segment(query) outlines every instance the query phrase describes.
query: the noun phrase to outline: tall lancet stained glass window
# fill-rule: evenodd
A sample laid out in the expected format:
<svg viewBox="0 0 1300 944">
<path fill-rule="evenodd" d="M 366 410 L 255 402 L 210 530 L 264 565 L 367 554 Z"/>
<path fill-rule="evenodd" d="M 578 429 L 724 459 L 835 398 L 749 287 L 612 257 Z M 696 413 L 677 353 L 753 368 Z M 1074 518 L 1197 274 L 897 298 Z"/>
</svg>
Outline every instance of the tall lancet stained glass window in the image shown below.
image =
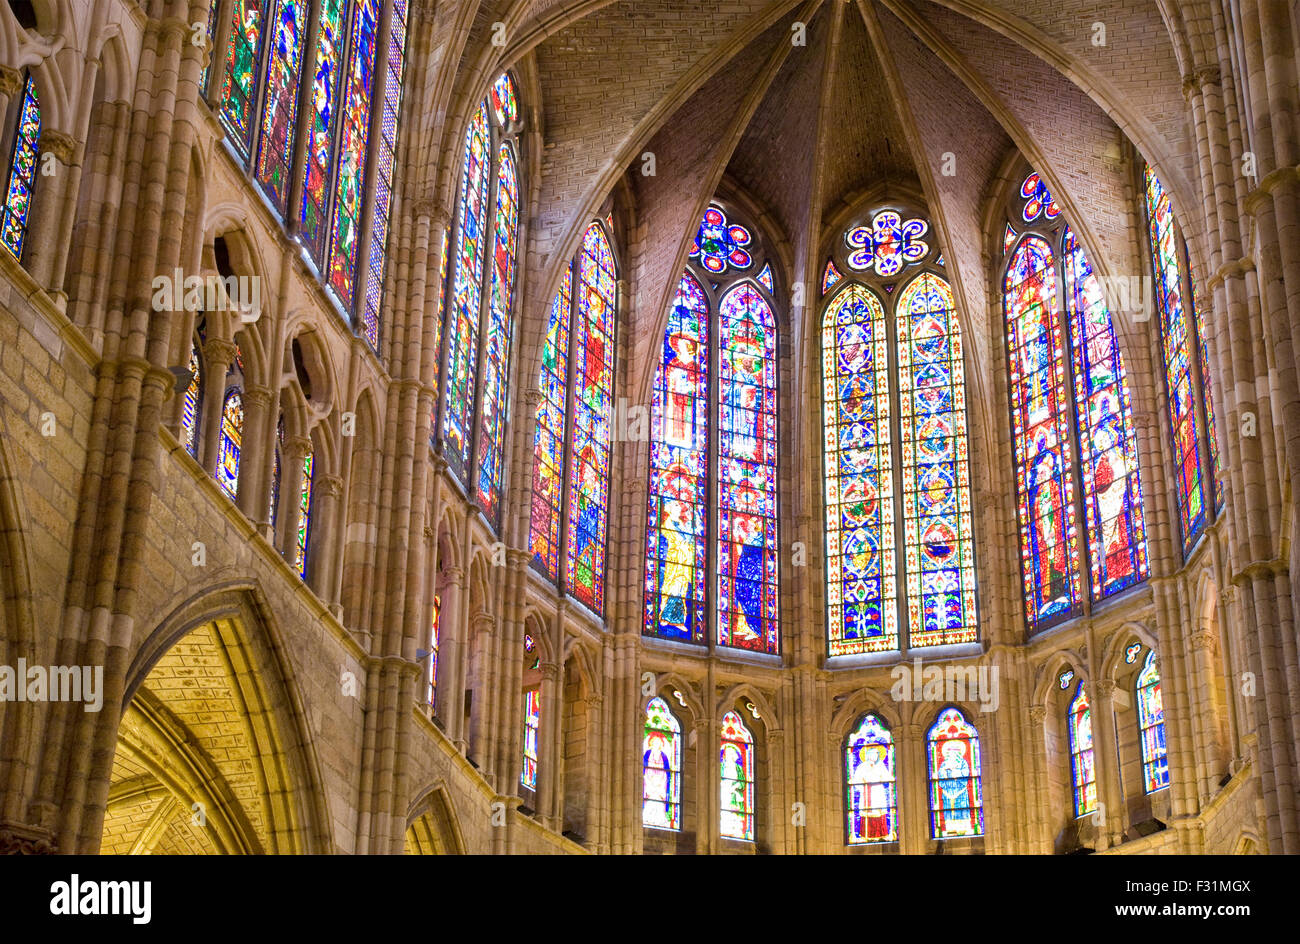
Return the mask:
<svg viewBox="0 0 1300 944">
<path fill-rule="evenodd" d="M 682 276 L 669 312 L 660 365 L 656 372 L 652 396 L 644 628 L 647 634 L 697 643 L 705 642 L 708 620 L 706 599 L 708 519 L 708 470 L 710 393 L 709 373 L 710 304 L 702 285 L 689 271 Z"/>
<path fill-rule="evenodd" d="M 222 411 L 218 459 L 216 471 L 217 482 L 232 500 L 237 497 L 242 434 L 243 416 L 242 393 L 238 387 L 229 387 L 225 395 Z"/>
<path fill-rule="evenodd" d="M 190 455 L 197 458 L 199 438 L 200 412 L 203 391 L 202 365 L 199 351 L 198 338 L 193 338 L 191 345 L 187 368 L 191 377 L 185 391 L 182 407 L 180 430 L 182 444 Z"/>
<path fill-rule="evenodd" d="M 1124 368 L 1113 326 L 1099 283 L 1073 231 L 1065 227 L 1063 256 L 1074 388 L 1093 599 L 1101 599 L 1148 577 L 1148 562 L 1136 437 Z"/>
<path fill-rule="evenodd" d="M 656 696 L 646 705 L 643 732 L 643 826 L 676 831 L 681 829 L 681 797 L 682 743 L 681 726 L 663 699 Z"/>
<path fill-rule="evenodd" d="M 894 741 L 890 730 L 876 714 L 867 714 L 849 735 L 845 744 L 845 771 L 847 843 L 851 845 L 882 842 L 895 842 L 898 838 Z"/>
<path fill-rule="evenodd" d="M 1142 765 L 1145 791 L 1150 793 L 1168 786 L 1169 776 L 1166 740 L 1159 671 L 1153 650 L 1148 652 L 1142 671 L 1137 675 L 1136 688 Z"/>
<path fill-rule="evenodd" d="M 894 515 L 889 354 L 885 312 L 876 293 L 852 282 L 837 294 L 822 319 L 822 373 L 824 429 L 828 638 L 829 655 L 889 650 L 899 648 L 894 535 Z"/>
<path fill-rule="evenodd" d="M 1025 616 L 1031 628 L 1076 611 L 1081 599 L 1077 522 L 1071 469 L 1073 458 L 1067 402 L 1065 328 L 1057 299 L 1056 263 L 1053 251 L 1047 240 L 1035 235 L 1023 239 L 1013 254 L 1005 276 L 1004 291 L 1014 453 L 1016 468 Z"/>
<path fill-rule="evenodd" d="M 1076 817 L 1083 816 L 1096 810 L 1097 804 L 1096 777 L 1090 707 L 1084 683 L 1080 681 L 1074 698 L 1069 705 L 1067 722 L 1071 764 L 1074 810 Z"/>
<path fill-rule="evenodd" d="M 931 838 L 938 839 L 978 836 L 983 834 L 981 760 L 978 733 L 958 708 L 948 707 L 941 712 L 927 734 L 927 757 L 931 819 Z"/>
<path fill-rule="evenodd" d="M 29 73 L 24 80 L 7 172 L 4 206 L 0 210 L 0 243 L 17 259 L 22 259 L 28 229 L 33 193 L 36 184 L 41 126 L 41 109 L 33 77 Z"/>
<path fill-rule="evenodd" d="M 570 521 L 565 546 L 565 584 L 567 591 L 598 612 L 603 606 L 610 459 L 616 301 L 616 280 L 612 250 L 600 223 L 593 223 L 586 232 L 576 266 L 575 328 L 573 338 L 573 427 L 568 474 L 568 502 Z"/>
<path fill-rule="evenodd" d="M 755 781 L 754 738 L 737 712 L 729 710 L 722 720 L 720 759 L 720 833 L 725 838 L 753 841 L 755 837 Z"/>
<path fill-rule="evenodd" d="M 576 257 L 563 274 L 560 288 L 551 305 L 538 382 L 541 397 L 534 436 L 534 464 L 529 538 L 535 566 L 555 582 L 562 577 L 565 590 L 595 612 L 603 611 L 608 510 L 617 297 L 615 256 L 603 222 L 590 223 Z"/>
<path fill-rule="evenodd" d="M 1147 165 L 1145 169 L 1144 190 L 1149 239 L 1155 275 L 1157 312 L 1160 323 L 1169 414 L 1174 450 L 1176 490 L 1184 553 L 1189 553 L 1203 530 L 1207 520 L 1202 443 L 1210 431 L 1205 430 L 1197 416 L 1197 391 L 1209 389 L 1194 374 L 1204 369 L 1203 348 L 1193 291 L 1184 282 L 1180 243 L 1171 200 L 1158 176 Z M 1206 400 L 1206 415 L 1213 417 L 1213 407 Z M 1217 479 L 1218 470 L 1211 467 L 1210 471 Z"/>
<path fill-rule="evenodd" d="M 221 93 L 220 118 L 240 152 L 247 156 L 251 147 L 255 119 L 254 114 L 267 0 L 233 0 L 231 29 Z"/>
<path fill-rule="evenodd" d="M 270 201 L 283 214 L 287 208 L 298 106 L 298 93 L 305 33 L 310 5 L 300 0 L 273 0 L 273 18 L 268 25 L 269 47 L 265 72 L 261 120 L 255 176 Z"/>
<path fill-rule="evenodd" d="M 899 297 L 896 309 L 902 471 L 902 493 L 909 642 L 914 646 L 971 642 L 976 640 L 975 579 L 962 347 L 954 297 L 946 280 L 927 271 L 913 279 Z"/>
<path fill-rule="evenodd" d="M 778 648 L 777 581 L 779 544 L 777 540 L 776 343 L 775 315 L 767 301 L 751 283 L 741 282 L 721 297 L 718 322 L 719 347 L 718 546 L 718 644 L 775 654 Z"/>
<path fill-rule="evenodd" d="M 295 551 L 294 564 L 299 576 L 305 579 L 307 574 L 307 557 L 310 528 L 311 505 L 315 463 L 313 450 L 309 447 L 303 461 L 298 507 L 297 526 L 297 533 L 295 537 Z"/>
<path fill-rule="evenodd" d="M 507 404 L 505 400 L 511 331 L 511 320 L 517 264 L 518 196 L 515 160 L 510 145 L 506 142 L 498 149 L 495 211 L 492 244 L 489 303 L 482 361 L 481 401 L 478 411 L 477 461 L 478 477 L 476 488 L 478 500 L 488 517 L 495 519 L 499 505 Z"/>
</svg>

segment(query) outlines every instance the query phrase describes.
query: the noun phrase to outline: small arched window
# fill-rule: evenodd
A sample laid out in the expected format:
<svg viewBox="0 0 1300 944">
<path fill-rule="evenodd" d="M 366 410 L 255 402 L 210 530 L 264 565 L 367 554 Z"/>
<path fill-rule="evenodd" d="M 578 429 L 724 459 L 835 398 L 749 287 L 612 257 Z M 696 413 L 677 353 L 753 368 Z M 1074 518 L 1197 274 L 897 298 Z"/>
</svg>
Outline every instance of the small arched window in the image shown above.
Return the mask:
<svg viewBox="0 0 1300 944">
<path fill-rule="evenodd" d="M 721 805 L 720 810 L 720 831 L 723 838 L 754 841 L 755 799 L 754 749 L 753 738 L 737 712 L 731 710 L 722 719 L 720 762 Z"/>
<path fill-rule="evenodd" d="M 524 743 L 520 783 L 524 787 L 535 792 L 538 785 L 538 772 L 541 699 L 540 682 L 540 656 L 536 651 L 536 641 L 531 633 L 526 632 L 524 639 L 525 661 L 525 683 L 528 687 L 524 693 Z"/>
<path fill-rule="evenodd" d="M 426 694 L 425 703 L 432 712 L 436 706 L 436 695 L 437 675 L 440 644 L 440 595 L 434 593 L 430 621 L 428 665 L 426 672 Z"/>
<path fill-rule="evenodd" d="M 242 393 L 238 387 L 229 387 L 225 395 L 222 412 L 219 453 L 216 473 L 218 484 L 232 500 L 237 497 L 239 474 L 243 419 Z"/>
<path fill-rule="evenodd" d="M 955 706 L 943 709 L 927 734 L 927 755 L 930 790 L 931 836 L 936 839 L 983 836 L 983 818 L 979 738 L 975 728 Z"/>
<path fill-rule="evenodd" d="M 33 76 L 27 74 L 23 83 L 22 95 L 17 104 L 17 113 L 13 121 L 12 146 L 8 162 L 4 204 L 0 211 L 0 243 L 17 259 L 22 260 L 26 239 L 39 159 L 39 144 L 42 121 L 40 105 Z"/>
<path fill-rule="evenodd" d="M 307 566 L 314 470 L 315 466 L 313 449 L 309 446 L 303 461 L 301 482 L 298 506 L 298 520 L 295 547 L 294 565 L 300 577 L 305 578 L 307 574 Z"/>
<path fill-rule="evenodd" d="M 850 845 L 897 841 L 898 834 L 894 741 L 890 730 L 876 714 L 866 714 L 848 736 L 844 749 L 844 770 L 846 797 L 847 841 Z"/>
<path fill-rule="evenodd" d="M 273 541 L 276 521 L 278 516 L 282 471 L 282 458 L 285 446 L 285 431 L 283 413 L 277 421 L 276 439 L 274 448 L 272 478 L 268 512 L 268 519 L 271 525 Z"/>
<path fill-rule="evenodd" d="M 1169 786 L 1169 775 L 1164 718 L 1159 673 L 1153 650 L 1148 652 L 1143 668 L 1136 679 L 1136 692 L 1144 786 L 1148 794 Z"/>
<path fill-rule="evenodd" d="M 681 829 L 681 784 L 682 750 L 680 725 L 663 699 L 655 696 L 646 706 L 643 734 L 643 826 L 676 831 Z"/>
<path fill-rule="evenodd" d="M 1094 764 L 1094 755 L 1091 713 L 1084 682 L 1080 681 L 1075 695 L 1068 708 L 1068 730 L 1075 817 L 1081 817 L 1096 810 L 1096 774 Z"/>
<path fill-rule="evenodd" d="M 191 378 L 184 395 L 182 410 L 180 431 L 182 444 L 192 457 L 197 458 L 199 441 L 200 413 L 203 391 L 203 373 L 198 338 L 192 340 L 187 368 Z"/>
</svg>

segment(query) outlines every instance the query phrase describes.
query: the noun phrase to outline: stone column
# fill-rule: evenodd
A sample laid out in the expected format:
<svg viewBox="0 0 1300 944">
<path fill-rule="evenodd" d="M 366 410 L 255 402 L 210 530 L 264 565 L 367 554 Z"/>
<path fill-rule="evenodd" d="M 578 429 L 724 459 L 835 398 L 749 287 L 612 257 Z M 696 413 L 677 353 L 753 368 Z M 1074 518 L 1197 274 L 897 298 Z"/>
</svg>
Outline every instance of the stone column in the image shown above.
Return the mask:
<svg viewBox="0 0 1300 944">
<path fill-rule="evenodd" d="M 80 143 L 70 135 L 52 128 L 43 127 L 40 132 L 37 174 L 33 194 L 34 212 L 30 213 L 23 259 L 30 274 L 45 289 L 60 310 L 66 310 L 67 295 L 64 289 L 64 280 L 69 248 L 68 235 L 72 232 L 75 221 L 82 167 Z M 54 174 L 45 173 L 47 155 L 54 157 Z"/>
<path fill-rule="evenodd" d="M 280 551 L 292 567 L 296 552 L 298 527 L 301 516 L 301 490 L 303 486 L 305 457 L 312 448 L 311 438 L 301 436 L 286 436 L 281 459 L 281 491 L 280 516 L 284 523 L 280 531 L 282 538 Z"/>
<path fill-rule="evenodd" d="M 558 833 L 562 830 L 564 777 L 563 765 L 564 747 L 562 740 L 562 714 L 563 706 L 561 666 L 553 662 L 543 662 L 541 666 L 542 675 L 540 716 L 539 720 L 537 814 L 542 824 Z"/>
<path fill-rule="evenodd" d="M 1114 706 L 1116 683 L 1111 678 L 1101 678 L 1094 685 L 1095 707 L 1091 711 L 1094 757 L 1094 771 L 1096 779 L 1099 820 L 1095 817 L 1099 843 L 1102 849 L 1123 843 L 1127 806 L 1119 780 L 1119 765 L 1118 747 L 1115 741 Z"/>
<path fill-rule="evenodd" d="M 1028 769 L 1034 788 L 1026 794 L 1026 798 L 1032 801 L 1032 805 L 1021 813 L 1032 825 L 1030 833 L 1033 850 L 1024 850 L 1042 854 L 1049 854 L 1054 850 L 1050 833 L 1048 810 L 1047 764 L 1045 734 L 1046 705 L 1035 704 L 1028 707 L 1029 729 L 1028 734 L 1031 739 L 1032 757 Z"/>
<path fill-rule="evenodd" d="M 343 493 L 343 482 L 339 476 L 317 471 L 313 482 L 307 555 L 308 571 L 307 583 L 330 608 L 336 619 L 342 620 L 342 607 L 338 600 L 337 565 L 341 550 L 342 517 L 341 497 Z"/>
<path fill-rule="evenodd" d="M 209 475 L 215 477 L 219 453 L 220 432 L 223 403 L 226 390 L 226 377 L 235 359 L 236 348 L 233 341 L 209 336 L 203 344 L 203 358 L 206 373 L 201 407 L 202 415 L 200 426 L 199 461 Z"/>
<path fill-rule="evenodd" d="M 273 395 L 268 388 L 248 386 L 243 391 L 244 420 L 241 438 L 241 450 L 237 504 L 241 511 L 254 523 L 265 520 L 268 511 L 271 479 L 273 474 L 274 453 L 249 454 L 248 444 L 259 444 L 263 442 L 272 411 Z"/>
<path fill-rule="evenodd" d="M 463 611 L 464 573 L 460 568 L 450 567 L 443 570 L 440 587 L 439 644 L 439 664 L 436 694 L 435 715 L 442 720 L 444 732 L 462 754 L 466 754 L 467 744 L 463 722 L 465 635 Z"/>
</svg>

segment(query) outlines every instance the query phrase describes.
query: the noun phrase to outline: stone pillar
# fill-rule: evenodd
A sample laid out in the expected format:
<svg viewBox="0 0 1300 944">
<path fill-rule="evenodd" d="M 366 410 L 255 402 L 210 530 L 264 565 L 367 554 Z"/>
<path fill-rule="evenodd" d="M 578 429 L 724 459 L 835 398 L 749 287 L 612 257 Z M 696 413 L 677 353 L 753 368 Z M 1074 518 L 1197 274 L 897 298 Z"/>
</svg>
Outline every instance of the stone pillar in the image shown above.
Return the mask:
<svg viewBox="0 0 1300 944">
<path fill-rule="evenodd" d="M 1032 777 L 1033 789 L 1025 795 L 1033 804 L 1020 812 L 1032 825 L 1030 833 L 1032 849 L 1023 851 L 1049 855 L 1053 850 L 1050 826 L 1047 776 L 1048 772 L 1046 752 L 1045 725 L 1047 710 L 1045 705 L 1035 704 L 1028 707 L 1029 729 L 1028 734 L 1031 739 L 1032 751 L 1028 772 Z"/>
<path fill-rule="evenodd" d="M 223 404 L 226 388 L 226 377 L 235 359 L 236 348 L 233 341 L 209 336 L 203 344 L 203 358 L 206 373 L 201 407 L 202 415 L 200 427 L 199 462 L 209 475 L 215 477 L 218 458 Z"/>
<path fill-rule="evenodd" d="M 311 438 L 303 436 L 286 436 L 281 459 L 281 490 L 280 517 L 284 523 L 280 530 L 282 537 L 280 549 L 282 555 L 293 567 L 296 551 L 298 527 L 301 516 L 301 490 L 303 486 L 305 457 L 312 448 Z"/>
<path fill-rule="evenodd" d="M 443 570 L 439 593 L 440 599 L 440 614 L 439 665 L 436 692 L 435 714 L 443 723 L 444 732 L 462 754 L 466 753 L 467 744 L 463 721 L 465 640 L 464 616 L 464 572 L 460 568 L 450 567 Z"/>
<path fill-rule="evenodd" d="M 563 684 L 561 666 L 554 662 L 543 662 L 541 666 L 542 675 L 540 716 L 539 720 L 537 814 L 542 824 L 558 833 L 562 830 L 563 809 L 564 773 L 563 767 L 564 747 L 562 740 Z"/>
<path fill-rule="evenodd" d="M 34 212 L 30 213 L 23 259 L 30 274 L 45 289 L 60 310 L 66 309 L 67 296 L 64 290 L 64 279 L 69 249 L 68 235 L 72 232 L 75 220 L 81 174 L 80 144 L 72 135 L 44 126 L 40 132 L 37 174 L 33 195 Z M 45 173 L 47 155 L 54 157 L 54 174 Z"/>
<path fill-rule="evenodd" d="M 273 395 L 268 388 L 248 386 L 243 391 L 244 420 L 241 438 L 241 450 L 237 504 L 241 511 L 254 523 L 266 519 L 269 506 L 271 480 L 273 473 L 274 453 L 250 453 L 249 444 L 259 444 L 266 440 L 266 431 L 272 411 Z"/>
<path fill-rule="evenodd" d="M 341 553 L 343 481 L 339 476 L 316 472 L 313 483 L 307 556 L 308 572 L 307 583 L 329 607 L 336 618 L 342 620 L 342 608 L 338 598 L 338 559 Z"/>
<path fill-rule="evenodd" d="M 1099 818 L 1094 817 L 1097 827 L 1099 845 L 1103 849 L 1123 843 L 1126 826 L 1127 806 L 1119 779 L 1119 756 L 1115 736 L 1114 716 L 1115 680 L 1101 677 L 1094 685 L 1095 704 L 1091 712 L 1094 758 Z"/>
</svg>

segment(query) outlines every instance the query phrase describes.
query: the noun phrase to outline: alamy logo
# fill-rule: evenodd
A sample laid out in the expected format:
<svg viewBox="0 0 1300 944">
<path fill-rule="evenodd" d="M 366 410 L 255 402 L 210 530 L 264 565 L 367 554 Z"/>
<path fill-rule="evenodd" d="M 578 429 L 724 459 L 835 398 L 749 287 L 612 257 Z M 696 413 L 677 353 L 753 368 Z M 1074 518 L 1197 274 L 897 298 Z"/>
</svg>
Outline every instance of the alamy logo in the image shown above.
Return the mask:
<svg viewBox="0 0 1300 944">
<path fill-rule="evenodd" d="M 261 312 L 261 278 L 257 276 L 228 276 L 210 275 L 203 277 L 196 275 L 185 276 L 182 269 L 176 268 L 172 275 L 158 275 L 152 281 L 152 308 L 156 311 L 236 311 L 244 323 L 257 322 Z"/>
<path fill-rule="evenodd" d="M 63 881 L 54 882 L 50 888 L 51 894 L 50 911 L 51 915 L 131 915 L 134 924 L 148 924 L 151 919 L 151 881 L 81 881 L 78 874 L 74 873 L 67 882 Z"/>
<path fill-rule="evenodd" d="M 996 710 L 999 703 L 999 671 L 997 665 L 933 665 L 923 668 L 921 658 L 915 658 L 910 666 L 903 664 L 891 669 L 891 676 L 894 680 L 890 693 L 894 701 L 957 702 L 978 701 L 983 712 Z"/>
<path fill-rule="evenodd" d="M 51 701 L 83 701 L 85 712 L 99 712 L 103 702 L 103 666 L 28 666 L 24 658 L 18 658 L 16 667 L 0 664 L 0 701 L 36 702 Z"/>
</svg>

